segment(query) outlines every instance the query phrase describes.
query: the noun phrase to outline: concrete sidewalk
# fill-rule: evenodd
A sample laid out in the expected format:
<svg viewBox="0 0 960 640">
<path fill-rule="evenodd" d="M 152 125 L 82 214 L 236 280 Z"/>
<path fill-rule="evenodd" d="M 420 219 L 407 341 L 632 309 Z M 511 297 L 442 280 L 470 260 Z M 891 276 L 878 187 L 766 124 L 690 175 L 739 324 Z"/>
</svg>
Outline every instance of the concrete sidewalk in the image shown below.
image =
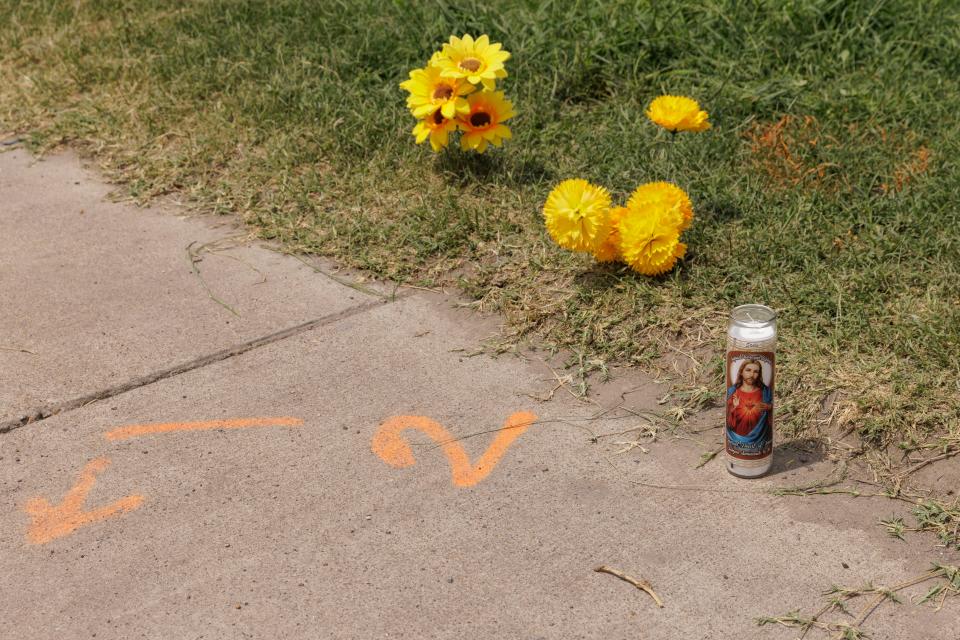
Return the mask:
<svg viewBox="0 0 960 640">
<path fill-rule="evenodd" d="M 622 408 L 593 416 L 615 405 L 651 410 L 664 389 L 633 373 L 619 379 L 590 404 L 558 390 L 548 402 L 534 399 L 553 389 L 549 367 L 535 358 L 470 356 L 491 325 L 432 293 L 383 286 L 362 291 L 333 281 L 330 264 L 308 265 L 265 248 L 222 241 L 242 233 L 232 226 L 104 201 L 107 190 L 68 153 L 38 162 L 19 150 L 0 155 L 0 219 L 4 238 L 0 263 L 0 495 L 0 616 L 3 638 L 569 638 L 796 638 L 799 630 L 756 625 L 754 618 L 818 610 L 830 585 L 895 584 L 924 572 L 932 561 L 957 565 L 959 554 L 937 547 L 933 538 L 913 537 L 909 545 L 889 537 L 876 522 L 910 507 L 882 499 L 837 497 L 775 498 L 769 488 L 810 482 L 829 473 L 829 465 L 781 452 L 772 475 L 754 482 L 731 478 L 716 460 L 697 470 L 700 455 L 720 441 L 719 427 L 686 440 L 666 436 L 643 451 L 625 446 L 638 419 Z M 906 602 L 882 605 L 863 626 L 875 639 L 958 639 L 960 607 L 955 599 L 939 611 Z M 593 569 L 604 564 L 649 581 L 665 606 L 625 582 Z M 701 429 L 721 422 L 715 411 L 697 417 Z M 931 586 L 921 584 L 903 594 L 917 599 Z M 855 615 L 868 601 L 863 597 L 851 604 Z"/>
</svg>

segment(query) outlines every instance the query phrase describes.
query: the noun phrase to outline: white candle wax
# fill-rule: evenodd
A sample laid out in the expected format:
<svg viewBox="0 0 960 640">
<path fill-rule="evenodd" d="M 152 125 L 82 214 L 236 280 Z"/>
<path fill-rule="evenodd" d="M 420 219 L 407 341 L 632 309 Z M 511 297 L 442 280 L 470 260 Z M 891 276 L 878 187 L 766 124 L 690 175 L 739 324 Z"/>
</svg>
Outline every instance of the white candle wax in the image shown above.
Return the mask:
<svg viewBox="0 0 960 640">
<path fill-rule="evenodd" d="M 771 310 L 757 305 L 750 305 L 736 309 L 733 315 L 728 334 L 729 340 L 735 343 L 737 348 L 755 349 L 771 347 L 776 340 L 775 316 Z"/>
</svg>

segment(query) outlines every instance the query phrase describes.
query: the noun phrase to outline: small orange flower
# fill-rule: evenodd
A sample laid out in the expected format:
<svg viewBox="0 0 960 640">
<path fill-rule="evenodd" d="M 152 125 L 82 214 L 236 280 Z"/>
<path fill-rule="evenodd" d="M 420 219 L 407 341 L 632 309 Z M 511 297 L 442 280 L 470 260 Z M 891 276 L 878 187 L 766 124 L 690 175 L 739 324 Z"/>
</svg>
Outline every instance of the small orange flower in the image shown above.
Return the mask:
<svg viewBox="0 0 960 640">
<path fill-rule="evenodd" d="M 440 110 L 436 110 L 430 115 L 417 123 L 412 132 L 416 139 L 417 144 L 421 144 L 429 138 L 431 146 L 434 152 L 439 152 L 449 144 L 449 134 L 457 129 L 457 125 L 456 120 L 445 118 Z"/>
<path fill-rule="evenodd" d="M 627 207 L 614 207 L 610 209 L 609 216 L 610 229 L 607 236 L 592 253 L 598 262 L 611 262 L 621 258 L 619 244 L 620 243 L 618 226 L 624 215 L 627 211 Z"/>
<path fill-rule="evenodd" d="M 509 128 L 502 123 L 515 115 L 510 101 L 505 98 L 503 92 L 484 92 L 470 94 L 467 98 L 469 105 L 469 112 L 458 117 L 457 121 L 463 133 L 460 142 L 462 150 L 474 149 L 479 153 L 483 153 L 489 144 L 500 146 L 503 140 L 512 138 L 512 134 Z"/>
</svg>

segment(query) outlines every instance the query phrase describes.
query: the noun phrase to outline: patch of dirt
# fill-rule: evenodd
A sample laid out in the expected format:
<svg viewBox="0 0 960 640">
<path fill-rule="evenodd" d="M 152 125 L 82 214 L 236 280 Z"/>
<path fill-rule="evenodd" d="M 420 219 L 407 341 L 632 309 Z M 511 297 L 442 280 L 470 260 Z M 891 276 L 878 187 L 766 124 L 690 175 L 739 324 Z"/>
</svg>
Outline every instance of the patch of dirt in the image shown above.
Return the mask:
<svg viewBox="0 0 960 640">
<path fill-rule="evenodd" d="M 838 166 L 830 162 L 817 162 L 815 151 L 819 146 L 840 145 L 836 139 L 824 135 L 817 120 L 812 116 L 798 116 L 786 114 L 774 123 L 756 123 L 743 134 L 749 145 L 754 166 L 773 184 L 781 188 L 791 188 L 805 182 L 815 187 L 822 187 L 828 175 L 828 169 Z"/>
<path fill-rule="evenodd" d="M 749 148 L 751 165 L 776 188 L 788 189 L 803 185 L 811 189 L 834 193 L 842 186 L 848 189 L 850 185 L 840 158 L 861 151 L 872 150 L 875 156 L 871 170 L 884 177 L 874 190 L 883 195 L 900 193 L 932 168 L 933 152 L 919 140 L 916 133 L 905 127 L 894 130 L 872 123 L 852 123 L 834 135 L 829 134 L 814 116 L 785 114 L 775 122 L 755 123 L 744 132 L 743 136 Z"/>
<path fill-rule="evenodd" d="M 883 194 L 896 193 L 901 191 L 917 177 L 927 172 L 930 166 L 931 152 L 926 146 L 921 145 L 919 149 L 910 154 L 907 159 L 895 167 L 892 178 L 889 182 L 885 181 L 880 184 L 879 189 Z"/>
</svg>

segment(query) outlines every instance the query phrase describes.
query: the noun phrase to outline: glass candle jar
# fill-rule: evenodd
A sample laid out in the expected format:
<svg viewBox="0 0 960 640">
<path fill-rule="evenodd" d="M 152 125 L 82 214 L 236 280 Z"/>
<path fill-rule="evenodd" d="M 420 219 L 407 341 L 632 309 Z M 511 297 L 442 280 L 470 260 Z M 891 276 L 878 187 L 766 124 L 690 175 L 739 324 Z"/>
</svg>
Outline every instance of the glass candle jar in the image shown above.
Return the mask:
<svg viewBox="0 0 960 640">
<path fill-rule="evenodd" d="M 728 334 L 725 373 L 725 445 L 727 470 L 734 475 L 747 478 L 759 477 L 770 471 L 773 459 L 774 389 L 775 375 L 776 313 L 768 307 L 756 304 L 737 306 L 731 313 Z"/>
</svg>

